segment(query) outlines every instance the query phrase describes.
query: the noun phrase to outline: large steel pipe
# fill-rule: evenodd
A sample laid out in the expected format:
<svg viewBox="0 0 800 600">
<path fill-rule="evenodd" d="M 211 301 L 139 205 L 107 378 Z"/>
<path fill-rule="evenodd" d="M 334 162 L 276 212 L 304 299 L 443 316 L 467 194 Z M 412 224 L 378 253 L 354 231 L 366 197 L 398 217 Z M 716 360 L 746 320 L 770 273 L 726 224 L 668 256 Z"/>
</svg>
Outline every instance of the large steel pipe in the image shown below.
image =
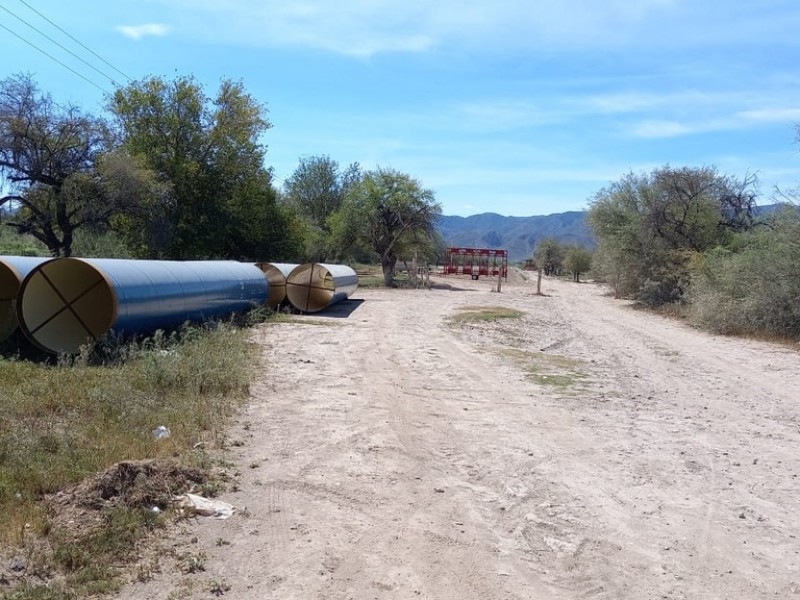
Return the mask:
<svg viewBox="0 0 800 600">
<path fill-rule="evenodd" d="M 227 315 L 265 304 L 268 292 L 268 282 L 263 272 L 254 265 L 230 261 L 162 261 L 62 258 L 44 263 L 31 271 L 21 284 L 17 305 L 21 329 L 32 342 L 46 351 L 57 353 L 76 353 L 83 344 L 96 340 L 112 330 L 124 334 L 146 333 L 176 327 L 186 321 L 198 322 Z"/>
<path fill-rule="evenodd" d="M 269 293 L 267 303 L 273 310 L 278 308 L 286 299 L 286 285 L 287 277 L 298 264 L 261 262 L 256 264 L 265 274 L 269 283 Z"/>
<path fill-rule="evenodd" d="M 11 336 L 18 326 L 18 322 L 16 306 L 16 300 L 20 286 L 25 276 L 37 266 L 50 259 L 45 257 L 5 256 L 0 256 L 0 341 L 4 341 Z"/>
<path fill-rule="evenodd" d="M 317 312 L 349 297 L 358 288 L 358 277 L 353 269 L 345 265 L 313 263 L 307 263 L 298 266 L 287 276 L 286 291 L 289 302 L 298 310 L 309 313 Z"/>
</svg>

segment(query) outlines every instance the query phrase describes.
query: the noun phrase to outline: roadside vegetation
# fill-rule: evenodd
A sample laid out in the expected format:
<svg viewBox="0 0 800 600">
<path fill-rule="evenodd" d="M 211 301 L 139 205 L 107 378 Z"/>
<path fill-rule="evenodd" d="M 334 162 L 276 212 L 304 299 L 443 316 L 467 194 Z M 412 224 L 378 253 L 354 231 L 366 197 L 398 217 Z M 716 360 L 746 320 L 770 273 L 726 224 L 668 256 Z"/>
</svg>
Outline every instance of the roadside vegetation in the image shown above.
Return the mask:
<svg viewBox="0 0 800 600">
<path fill-rule="evenodd" d="M 238 405 L 247 397 L 255 357 L 244 329 L 224 324 L 212 330 L 187 328 L 172 336 L 157 335 L 138 344 L 109 345 L 52 364 L 0 357 L 0 561 L 11 570 L 0 569 L 0 594 L 16 600 L 81 598 L 115 589 L 121 583 L 119 567 L 138 557 L 137 545 L 171 519 L 171 497 L 192 487 L 197 494 L 212 495 L 224 484 L 211 478 L 214 451 L 225 446 L 225 432 Z M 170 434 L 165 438 L 158 427 L 166 427 Z"/>
<path fill-rule="evenodd" d="M 786 208 L 764 220 L 764 226 L 735 236 L 729 245 L 715 248 L 697 257 L 693 265 L 693 278 L 688 297 L 688 315 L 693 323 L 719 333 L 800 339 L 800 274 L 797 269 L 800 264 L 800 212 L 795 206 Z"/>
<path fill-rule="evenodd" d="M 4 255 L 27 256 L 47 256 L 47 248 L 37 240 L 31 236 L 18 234 L 7 227 L 0 226 L 0 254 Z"/>
<path fill-rule="evenodd" d="M 685 317 L 694 325 L 719 333 L 800 339 L 800 276 L 796 267 L 800 259 L 800 209 L 789 202 L 778 210 L 762 211 L 756 204 L 756 182 L 754 177 L 737 178 L 721 174 L 713 168 L 674 168 L 667 166 L 642 174 L 630 174 L 596 194 L 588 214 L 589 222 L 598 240 L 593 266 L 595 276 L 611 285 L 618 297 L 630 298 L 645 306 Z"/>
</svg>

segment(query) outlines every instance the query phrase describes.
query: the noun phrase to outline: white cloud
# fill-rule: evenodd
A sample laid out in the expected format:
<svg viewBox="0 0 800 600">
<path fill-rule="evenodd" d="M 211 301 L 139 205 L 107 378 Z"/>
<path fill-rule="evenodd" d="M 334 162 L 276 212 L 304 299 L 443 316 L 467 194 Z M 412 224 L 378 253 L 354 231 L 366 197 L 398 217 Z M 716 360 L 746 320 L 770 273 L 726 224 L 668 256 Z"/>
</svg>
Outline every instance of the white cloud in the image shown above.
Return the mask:
<svg viewBox="0 0 800 600">
<path fill-rule="evenodd" d="M 692 120 L 658 119 L 642 120 L 634 125 L 630 132 L 634 137 L 647 138 L 669 138 L 713 132 L 743 130 L 776 124 L 785 124 L 788 128 L 795 124 L 800 123 L 800 108 L 758 108 L 744 110 L 718 113 L 701 120 L 696 117 Z"/>
<path fill-rule="evenodd" d="M 319 0 L 152 0 L 187 27 L 192 34 L 223 42 L 263 46 L 304 46 L 356 57 L 367 57 L 383 52 L 423 52 L 435 47 L 469 47 L 485 52 L 506 49 L 530 50 L 539 49 L 572 50 L 594 48 L 628 48 L 635 44 L 650 47 L 684 49 L 688 47 L 748 40 L 794 40 L 795 24 L 800 17 L 800 7 L 792 0 L 774 0 L 769 10 L 757 5 L 730 10 L 727 0 L 712 0 L 702 3 L 691 0 L 563 0 L 556 2 L 521 0 L 504 0 L 465 2 L 461 0 L 405 0 L 341 0 L 335 3 Z M 779 20 L 764 13 L 783 15 Z"/>
<path fill-rule="evenodd" d="M 762 109 L 748 110 L 737 113 L 737 117 L 746 121 L 753 123 L 765 124 L 770 123 L 786 123 L 788 124 L 800 122 L 800 108 L 766 108 Z"/>
<path fill-rule="evenodd" d="M 127 37 L 136 40 L 149 36 L 154 36 L 159 37 L 164 36 L 170 31 L 170 27 L 168 25 L 161 23 L 145 23 L 147 24 L 135 25 L 122 25 L 117 27 L 117 30 Z"/>
<path fill-rule="evenodd" d="M 657 109 L 661 110 L 668 109 L 683 111 L 688 108 L 695 112 L 698 108 L 712 107 L 716 108 L 727 105 L 735 105 L 750 102 L 753 98 L 745 97 L 741 92 L 727 91 L 710 92 L 695 90 L 685 90 L 663 93 L 644 91 L 624 91 L 592 95 L 577 99 L 587 111 L 605 114 L 645 112 L 649 110 Z"/>
<path fill-rule="evenodd" d="M 449 116 L 454 117 L 459 128 L 484 131 L 497 131 L 539 126 L 556 123 L 564 119 L 564 112 L 556 108 L 552 109 L 546 109 L 532 102 L 525 100 L 488 100 L 483 102 L 466 103 L 460 106 Z M 446 122 L 449 114 L 438 115 L 439 122 Z"/>
<path fill-rule="evenodd" d="M 639 123 L 634 126 L 632 133 L 635 137 L 650 138 L 667 138 L 690 134 L 696 132 L 693 128 L 681 122 L 668 120 L 648 120 Z"/>
</svg>

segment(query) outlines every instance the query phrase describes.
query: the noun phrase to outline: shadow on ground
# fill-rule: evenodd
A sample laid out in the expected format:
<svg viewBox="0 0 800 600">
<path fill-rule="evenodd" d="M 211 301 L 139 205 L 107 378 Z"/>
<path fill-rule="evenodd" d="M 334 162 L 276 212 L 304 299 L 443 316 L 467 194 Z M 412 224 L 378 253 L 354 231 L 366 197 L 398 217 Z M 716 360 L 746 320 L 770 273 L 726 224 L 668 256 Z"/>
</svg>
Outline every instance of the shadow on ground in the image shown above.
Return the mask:
<svg viewBox="0 0 800 600">
<path fill-rule="evenodd" d="M 360 306 L 364 303 L 364 299 L 347 299 L 337 303 L 330 307 L 322 311 L 315 313 L 310 313 L 309 316 L 314 316 L 332 318 L 347 318 Z"/>
</svg>

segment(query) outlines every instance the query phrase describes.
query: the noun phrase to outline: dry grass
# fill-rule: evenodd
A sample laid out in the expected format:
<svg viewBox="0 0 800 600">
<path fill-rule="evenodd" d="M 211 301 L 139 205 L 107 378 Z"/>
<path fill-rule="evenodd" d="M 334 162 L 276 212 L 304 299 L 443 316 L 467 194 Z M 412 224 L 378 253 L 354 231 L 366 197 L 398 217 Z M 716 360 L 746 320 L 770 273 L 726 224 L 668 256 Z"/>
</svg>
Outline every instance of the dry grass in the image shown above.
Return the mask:
<svg viewBox="0 0 800 600">
<path fill-rule="evenodd" d="M 460 308 L 460 312 L 454 315 L 450 319 L 453 324 L 459 324 L 479 322 L 487 322 L 496 321 L 502 319 L 515 319 L 523 317 L 525 313 L 521 311 L 500 306 L 465 306 Z"/>
<path fill-rule="evenodd" d="M 528 378 L 539 385 L 554 388 L 560 391 L 565 391 L 580 388 L 586 384 L 589 377 L 583 370 L 584 363 L 579 360 L 560 355 L 534 352 L 505 347 L 494 349 L 499 353 L 512 358 L 526 370 Z"/>
<path fill-rule="evenodd" d="M 17 600 L 75 598 L 114 590 L 117 584 L 117 565 L 125 562 L 138 539 L 162 524 L 163 517 L 152 510 L 153 499 L 138 503 L 102 503 L 94 509 L 101 526 L 82 533 L 79 539 L 66 531 L 58 517 L 60 509 L 51 496 L 123 461 L 176 457 L 200 467 L 210 467 L 206 453 L 191 452 L 194 446 L 217 447 L 224 445 L 225 429 L 237 405 L 247 396 L 252 370 L 252 353 L 245 330 L 222 325 L 211 331 L 185 329 L 179 337 L 156 336 L 145 343 L 92 353 L 55 365 L 0 358 L 0 549 L 0 561 L 12 556 L 26 556 L 25 570 L 12 589 L 0 565 L 0 593 Z M 151 432 L 161 424 L 170 428 L 169 438 L 157 440 Z M 149 479 L 143 471 L 139 478 Z M 97 364 L 100 356 L 106 364 Z"/>
</svg>

